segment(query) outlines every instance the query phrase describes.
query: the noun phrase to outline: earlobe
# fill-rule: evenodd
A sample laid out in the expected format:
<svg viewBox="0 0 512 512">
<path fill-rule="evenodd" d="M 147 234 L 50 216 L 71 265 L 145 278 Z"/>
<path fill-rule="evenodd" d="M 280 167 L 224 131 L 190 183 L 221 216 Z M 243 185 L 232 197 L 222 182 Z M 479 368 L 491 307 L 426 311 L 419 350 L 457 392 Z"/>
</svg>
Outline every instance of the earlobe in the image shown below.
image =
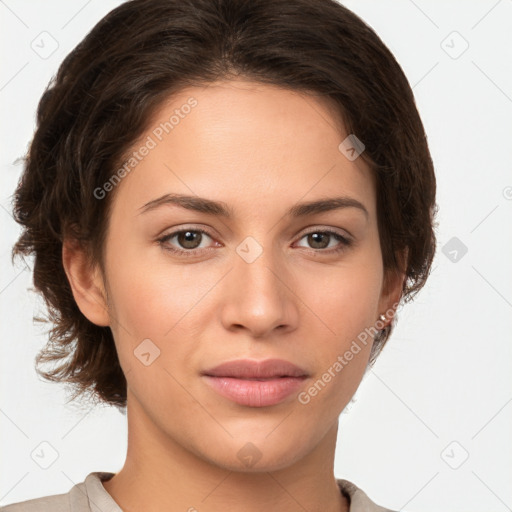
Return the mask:
<svg viewBox="0 0 512 512">
<path fill-rule="evenodd" d="M 109 326 L 110 322 L 106 294 L 104 285 L 100 270 L 98 265 L 91 266 L 87 252 L 77 241 L 68 239 L 64 241 L 62 249 L 62 259 L 64 268 L 75 300 L 80 310 L 88 320 L 99 326 Z"/>
</svg>

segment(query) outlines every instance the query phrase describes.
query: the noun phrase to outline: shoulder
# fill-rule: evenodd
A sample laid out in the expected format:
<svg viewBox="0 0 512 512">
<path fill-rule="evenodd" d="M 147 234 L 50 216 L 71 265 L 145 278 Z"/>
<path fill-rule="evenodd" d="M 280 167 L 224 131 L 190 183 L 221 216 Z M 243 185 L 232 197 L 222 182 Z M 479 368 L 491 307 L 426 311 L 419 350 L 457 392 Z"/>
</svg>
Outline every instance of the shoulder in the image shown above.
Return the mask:
<svg viewBox="0 0 512 512">
<path fill-rule="evenodd" d="M 26 512 L 47 511 L 62 512 L 70 510 L 68 493 L 64 494 L 54 495 L 38 498 L 37 498 L 0 507 L 0 512 Z"/>
<path fill-rule="evenodd" d="M 93 472 L 88 475 L 84 481 L 76 484 L 66 493 L 51 495 L 15 503 L 0 507 L 0 512 L 91 512 L 91 504 L 98 506 L 105 512 L 116 511 L 120 510 L 104 488 L 101 482 L 113 475 L 113 473 L 103 472 Z"/>
<path fill-rule="evenodd" d="M 347 480 L 341 479 L 336 480 L 341 491 L 350 501 L 350 507 L 349 512 L 394 512 L 392 510 L 379 506 L 370 499 L 363 490 L 359 488 L 353 483 Z"/>
</svg>

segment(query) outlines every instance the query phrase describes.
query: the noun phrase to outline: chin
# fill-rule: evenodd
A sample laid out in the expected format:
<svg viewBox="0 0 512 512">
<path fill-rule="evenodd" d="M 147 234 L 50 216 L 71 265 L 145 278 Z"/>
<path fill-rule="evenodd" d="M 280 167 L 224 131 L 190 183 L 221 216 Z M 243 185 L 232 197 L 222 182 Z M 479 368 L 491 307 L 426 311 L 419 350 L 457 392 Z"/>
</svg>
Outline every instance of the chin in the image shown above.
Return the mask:
<svg viewBox="0 0 512 512">
<path fill-rule="evenodd" d="M 276 471 L 287 468 L 305 456 L 307 444 L 304 439 L 296 439 L 284 430 L 279 436 L 275 431 L 269 436 L 267 431 L 252 436 L 246 432 L 243 436 L 229 437 L 228 433 L 221 439 L 203 439 L 201 443 L 207 443 L 202 446 L 196 445 L 194 450 L 199 457 L 211 464 L 229 471 L 240 473 L 254 473 Z"/>
</svg>

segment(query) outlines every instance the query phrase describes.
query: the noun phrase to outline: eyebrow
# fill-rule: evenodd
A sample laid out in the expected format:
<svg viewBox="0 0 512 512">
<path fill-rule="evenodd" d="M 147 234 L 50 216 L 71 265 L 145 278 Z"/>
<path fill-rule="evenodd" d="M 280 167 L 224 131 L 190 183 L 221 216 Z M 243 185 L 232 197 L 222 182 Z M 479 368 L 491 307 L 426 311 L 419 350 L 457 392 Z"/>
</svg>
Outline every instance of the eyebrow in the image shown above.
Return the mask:
<svg viewBox="0 0 512 512">
<path fill-rule="evenodd" d="M 178 194 L 166 194 L 145 204 L 140 209 L 142 214 L 155 209 L 163 205 L 175 205 L 190 210 L 210 215 L 219 216 L 229 219 L 235 216 L 233 210 L 225 203 L 221 201 L 215 201 L 200 197 Z M 325 212 L 339 209 L 352 208 L 356 208 L 363 212 L 368 220 L 369 214 L 365 206 L 359 201 L 353 198 L 346 196 L 340 196 L 296 204 L 289 209 L 285 215 L 296 218 Z"/>
</svg>

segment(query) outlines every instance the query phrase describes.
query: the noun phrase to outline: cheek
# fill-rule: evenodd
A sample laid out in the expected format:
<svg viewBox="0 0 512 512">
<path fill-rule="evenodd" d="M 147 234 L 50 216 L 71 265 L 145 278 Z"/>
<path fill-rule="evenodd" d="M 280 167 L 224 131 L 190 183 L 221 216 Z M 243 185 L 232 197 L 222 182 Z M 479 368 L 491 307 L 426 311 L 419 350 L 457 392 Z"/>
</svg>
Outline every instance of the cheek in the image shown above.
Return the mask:
<svg viewBox="0 0 512 512">
<path fill-rule="evenodd" d="M 378 318 L 378 307 L 380 296 L 383 271 L 378 245 L 370 250 L 359 253 L 343 267 L 326 269 L 324 274 L 302 279 L 302 296 L 308 297 L 305 302 L 318 318 L 307 321 L 311 328 L 317 331 L 316 337 L 325 341 L 309 347 L 317 353 L 319 374 L 316 376 L 322 381 L 316 386 L 319 397 L 318 403 L 326 401 L 336 410 L 343 408 L 357 388 L 367 366 L 373 340 L 373 327 Z M 321 327 L 317 328 L 311 327 L 316 324 Z M 305 295 L 308 289 L 310 294 Z"/>
<path fill-rule="evenodd" d="M 142 264 L 134 265 L 124 259 L 117 262 L 116 266 L 111 269 L 109 277 L 109 285 L 112 291 L 112 312 L 121 327 L 135 337 L 150 337 L 155 334 L 155 326 L 160 324 L 156 321 L 160 316 L 164 301 L 171 301 L 174 295 L 162 294 L 162 288 L 166 282 L 156 277 L 151 269 Z"/>
<path fill-rule="evenodd" d="M 159 338 L 169 331 L 177 321 L 187 313 L 202 294 L 207 283 L 200 281 L 191 266 L 173 264 L 159 247 L 145 248 L 140 243 L 126 244 L 121 247 L 114 241 L 109 248 L 110 254 L 108 273 L 112 299 L 112 311 L 121 326 L 125 326 L 133 336 L 149 337 L 154 336 Z"/>
<path fill-rule="evenodd" d="M 149 369 L 163 366 L 173 373 L 183 365 L 188 366 L 198 348 L 201 331 L 211 325 L 210 318 L 211 311 L 204 308 L 211 303 L 209 293 L 219 279 L 216 273 L 213 269 L 200 271 L 193 265 L 178 265 L 167 260 L 164 254 L 160 255 L 157 261 L 142 257 L 135 251 L 126 250 L 118 259 L 111 258 L 108 271 L 112 300 L 111 314 L 114 337 L 121 365 L 131 384 L 138 388 L 154 385 L 153 379 L 166 378 L 166 373 L 155 374 Z M 137 354 L 148 352 L 159 356 L 147 368 L 137 358 Z"/>
<path fill-rule="evenodd" d="M 298 401 L 309 411 L 315 410 L 313 416 L 324 415 L 332 421 L 340 414 L 357 389 L 366 370 L 373 341 L 371 327 L 375 324 L 380 288 L 379 272 L 363 269 L 359 271 L 344 272 L 339 274 L 339 279 L 328 280 L 313 297 L 313 307 L 321 321 L 314 319 L 309 323 L 313 339 L 322 340 L 309 346 L 309 350 L 316 353 L 317 372 L 309 387 L 305 391 Z M 312 327 L 315 323 L 321 327 Z"/>
<path fill-rule="evenodd" d="M 364 328 L 374 324 L 378 316 L 378 310 L 382 281 L 382 269 L 378 259 L 370 258 L 361 258 L 361 261 L 356 264 L 347 265 L 336 269 L 331 268 L 323 271 L 324 275 L 318 274 L 302 278 L 302 296 L 309 307 L 325 324 L 333 335 L 341 342 L 347 341 L 358 334 Z"/>
</svg>

